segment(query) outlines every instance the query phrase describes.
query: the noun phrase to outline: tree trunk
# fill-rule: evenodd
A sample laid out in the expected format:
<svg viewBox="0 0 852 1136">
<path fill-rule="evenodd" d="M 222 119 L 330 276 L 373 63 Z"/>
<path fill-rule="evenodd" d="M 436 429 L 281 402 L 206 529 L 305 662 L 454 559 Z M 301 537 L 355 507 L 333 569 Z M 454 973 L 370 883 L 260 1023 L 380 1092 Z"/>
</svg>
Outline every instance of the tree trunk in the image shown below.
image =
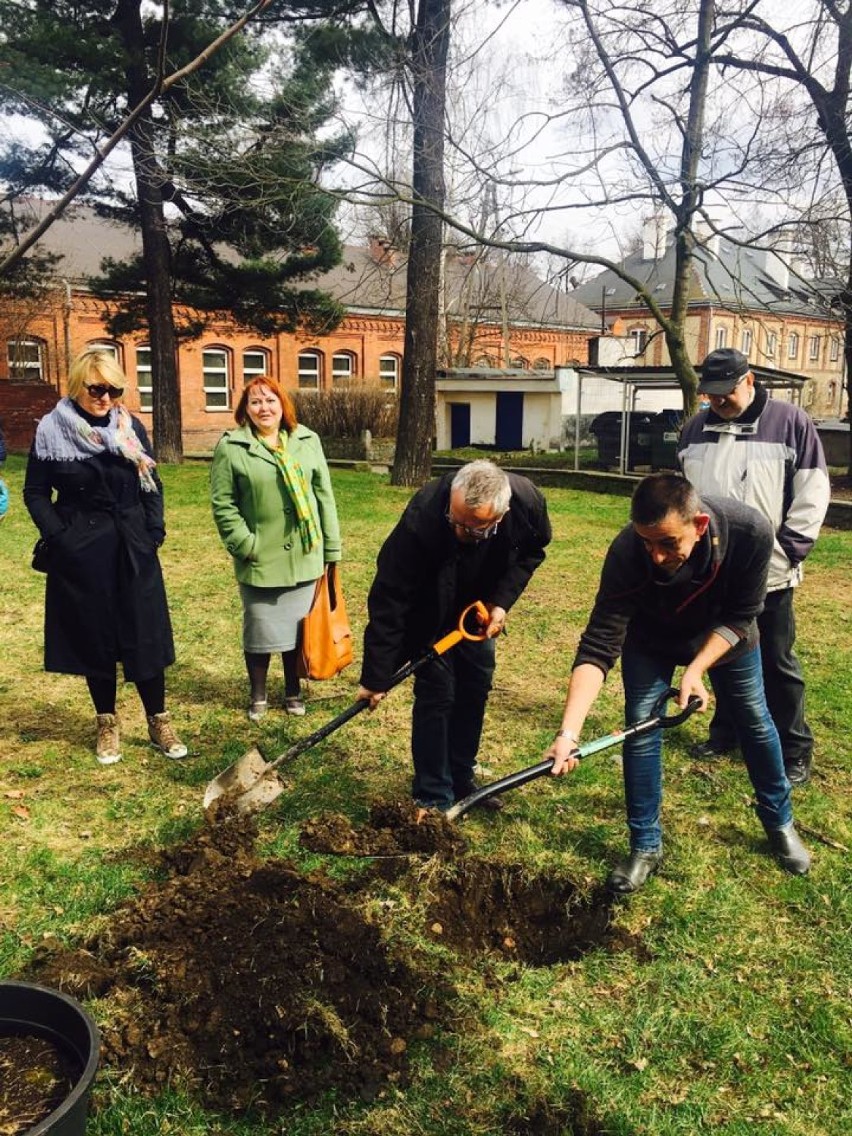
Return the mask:
<svg viewBox="0 0 852 1136">
<path fill-rule="evenodd" d="M 406 292 L 406 320 L 399 422 L 391 484 L 421 486 L 430 477 L 435 411 L 435 395 L 443 223 L 437 211 L 444 206 L 444 120 L 446 89 L 446 63 L 450 34 L 451 0 L 420 0 L 412 47 L 413 99 L 413 203 Z"/>
<path fill-rule="evenodd" d="M 156 157 L 151 116 L 147 110 L 130 132 L 130 142 L 137 188 L 146 282 L 146 303 L 152 372 L 153 426 L 153 445 L 157 460 L 163 462 L 181 462 L 183 457 L 180 388 L 177 366 L 177 345 L 171 294 L 171 253 L 167 236 L 162 194 L 162 178 Z M 144 49 L 144 33 L 139 0 L 120 0 L 113 20 L 120 32 L 128 57 L 126 72 L 129 104 L 136 107 L 150 90 L 154 80 L 146 67 Z"/>
</svg>

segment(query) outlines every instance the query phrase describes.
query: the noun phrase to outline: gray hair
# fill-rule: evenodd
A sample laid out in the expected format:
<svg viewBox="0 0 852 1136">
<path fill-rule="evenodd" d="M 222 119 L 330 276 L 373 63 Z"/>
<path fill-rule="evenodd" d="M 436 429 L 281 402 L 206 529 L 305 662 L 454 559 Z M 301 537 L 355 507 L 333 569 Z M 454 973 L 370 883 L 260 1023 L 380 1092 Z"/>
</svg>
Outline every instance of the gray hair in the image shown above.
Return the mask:
<svg viewBox="0 0 852 1136">
<path fill-rule="evenodd" d="M 508 511 L 511 498 L 511 485 L 506 472 L 491 461 L 481 459 L 466 464 L 457 471 L 451 484 L 451 491 L 460 490 L 463 494 L 465 505 L 474 508 L 484 505 L 490 505 L 496 513 L 504 514 Z"/>
</svg>

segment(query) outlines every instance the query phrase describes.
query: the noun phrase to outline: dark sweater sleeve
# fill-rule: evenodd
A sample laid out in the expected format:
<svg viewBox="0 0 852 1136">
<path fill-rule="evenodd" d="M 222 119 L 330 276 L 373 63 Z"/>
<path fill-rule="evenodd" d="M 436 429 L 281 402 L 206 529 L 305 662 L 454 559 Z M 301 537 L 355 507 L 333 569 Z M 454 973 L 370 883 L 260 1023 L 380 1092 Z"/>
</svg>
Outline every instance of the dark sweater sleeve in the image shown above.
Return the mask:
<svg viewBox="0 0 852 1136">
<path fill-rule="evenodd" d="M 604 561 L 597 596 L 586 627 L 581 635 L 572 669 L 582 664 L 596 665 L 606 676 L 620 656 L 625 639 L 629 622 L 637 609 L 647 578 L 647 572 L 641 571 L 641 564 L 637 564 L 632 554 L 635 541 L 632 528 L 628 527 L 621 532 L 611 544 Z"/>
<path fill-rule="evenodd" d="M 385 691 L 392 675 L 403 659 L 407 625 L 423 592 L 425 568 L 431 561 L 426 548 L 408 523 L 405 513 L 384 543 L 377 556 L 377 570 L 367 598 L 368 622 L 365 630 L 361 682 L 368 690 Z"/>
<path fill-rule="evenodd" d="M 727 568 L 734 581 L 727 591 L 727 603 L 718 620 L 720 626 L 714 629 L 730 640 L 730 636 L 724 635 L 723 628 L 728 628 L 738 640 L 748 638 L 754 624 L 764 607 L 770 562 L 774 545 L 774 536 L 770 522 L 755 510 L 741 505 L 750 515 L 751 524 L 743 527 L 731 539 L 726 558 L 728 562 Z"/>
<path fill-rule="evenodd" d="M 42 538 L 47 540 L 63 531 L 64 525 L 54 506 L 53 497 L 53 468 L 55 464 L 36 457 L 32 448 L 28 457 L 23 490 L 24 503 Z"/>
</svg>

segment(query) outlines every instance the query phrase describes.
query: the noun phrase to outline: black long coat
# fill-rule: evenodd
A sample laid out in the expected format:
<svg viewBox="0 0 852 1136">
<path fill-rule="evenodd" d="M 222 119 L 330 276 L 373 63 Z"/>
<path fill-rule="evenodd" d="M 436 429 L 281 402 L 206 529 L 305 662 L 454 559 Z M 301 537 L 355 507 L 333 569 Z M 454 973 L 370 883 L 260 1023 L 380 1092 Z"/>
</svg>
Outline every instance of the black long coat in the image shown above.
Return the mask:
<svg viewBox="0 0 852 1136">
<path fill-rule="evenodd" d="M 49 550 L 45 606 L 45 670 L 97 678 L 114 677 L 120 661 L 127 681 L 144 681 L 154 677 L 174 661 L 174 646 L 166 595 L 157 549 L 165 537 L 162 486 L 155 474 L 157 492 L 142 492 L 136 467 L 122 457 L 105 452 L 83 460 L 61 461 L 39 459 L 30 451 L 23 493 L 24 502 Z M 143 424 L 133 417 L 133 428 L 148 454 L 151 450 Z M 82 414 L 93 425 L 102 421 Z"/>
</svg>

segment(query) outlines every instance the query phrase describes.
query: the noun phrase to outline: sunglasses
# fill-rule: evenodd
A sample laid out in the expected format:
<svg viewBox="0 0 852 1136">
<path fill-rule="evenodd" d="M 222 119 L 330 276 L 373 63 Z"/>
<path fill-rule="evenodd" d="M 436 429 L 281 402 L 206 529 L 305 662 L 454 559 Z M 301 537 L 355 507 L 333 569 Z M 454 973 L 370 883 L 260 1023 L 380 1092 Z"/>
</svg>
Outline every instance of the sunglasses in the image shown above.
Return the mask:
<svg viewBox="0 0 852 1136">
<path fill-rule="evenodd" d="M 446 513 L 445 518 L 451 527 L 460 529 L 467 535 L 474 540 L 479 541 L 484 541 L 496 534 L 502 517 L 484 527 L 474 528 L 466 525 L 454 519 L 450 513 Z"/>
<path fill-rule="evenodd" d="M 102 398 L 108 394 L 111 400 L 115 400 L 121 397 L 124 392 L 123 388 L 119 388 L 104 384 L 85 384 L 85 388 L 92 397 L 96 399 Z"/>
</svg>

